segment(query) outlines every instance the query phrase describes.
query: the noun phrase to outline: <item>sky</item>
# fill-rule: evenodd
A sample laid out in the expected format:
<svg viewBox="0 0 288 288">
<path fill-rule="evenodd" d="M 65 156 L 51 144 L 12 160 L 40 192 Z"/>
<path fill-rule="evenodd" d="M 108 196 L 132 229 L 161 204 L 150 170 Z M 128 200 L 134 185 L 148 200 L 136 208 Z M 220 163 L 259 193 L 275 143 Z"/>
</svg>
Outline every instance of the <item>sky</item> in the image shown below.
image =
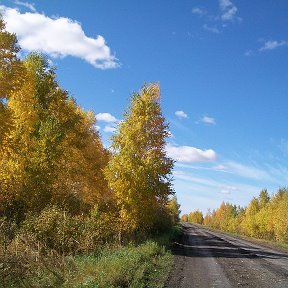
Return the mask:
<svg viewBox="0 0 288 288">
<path fill-rule="evenodd" d="M 174 169 L 174 187 L 183 214 L 198 209 L 204 212 L 218 207 L 222 201 L 244 206 L 264 188 L 271 194 L 276 193 L 279 188 L 288 186 L 288 132 L 287 128 L 288 112 L 288 1 L 257 0 L 251 1 L 229 0 L 161 0 L 157 1 L 147 0 L 85 0 L 81 1 L 55 0 L 45 0 L 29 2 L 17 0 L 0 1 L 0 11 L 6 22 L 7 30 L 16 34 L 22 48 L 21 57 L 32 51 L 42 52 L 57 69 L 57 75 L 60 85 L 71 94 L 84 109 L 94 111 L 97 119 L 97 126 L 104 143 L 108 147 L 118 121 L 123 119 L 123 113 L 129 104 L 129 99 L 133 92 L 138 92 L 145 83 L 160 82 L 162 112 L 170 126 L 171 136 L 167 141 L 167 154 L 176 161 Z"/>
</svg>

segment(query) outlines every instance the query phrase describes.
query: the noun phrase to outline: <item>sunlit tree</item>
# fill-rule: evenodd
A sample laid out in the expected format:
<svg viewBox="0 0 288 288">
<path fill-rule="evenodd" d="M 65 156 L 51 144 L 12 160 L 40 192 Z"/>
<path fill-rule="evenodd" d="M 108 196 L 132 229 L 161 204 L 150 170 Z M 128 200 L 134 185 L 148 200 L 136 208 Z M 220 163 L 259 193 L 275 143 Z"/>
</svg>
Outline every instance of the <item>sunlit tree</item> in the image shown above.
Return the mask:
<svg viewBox="0 0 288 288">
<path fill-rule="evenodd" d="M 203 217 L 203 213 L 201 211 L 197 210 L 196 211 L 190 212 L 190 214 L 188 216 L 188 221 L 192 223 L 203 224 L 204 219 Z"/>
<path fill-rule="evenodd" d="M 172 175 L 173 160 L 167 157 L 165 146 L 165 139 L 169 134 L 167 125 L 161 111 L 160 102 L 160 94 L 159 85 L 152 84 L 143 87 L 139 93 L 135 93 L 131 99 L 131 104 L 128 110 L 124 115 L 124 119 L 119 125 L 119 131 L 113 138 L 113 156 L 106 169 L 105 173 L 119 210 L 120 218 L 123 224 L 122 229 L 135 230 L 148 230 L 152 228 L 157 218 L 157 211 L 164 209 L 168 201 L 168 197 L 173 193 L 171 181 Z"/>
</svg>

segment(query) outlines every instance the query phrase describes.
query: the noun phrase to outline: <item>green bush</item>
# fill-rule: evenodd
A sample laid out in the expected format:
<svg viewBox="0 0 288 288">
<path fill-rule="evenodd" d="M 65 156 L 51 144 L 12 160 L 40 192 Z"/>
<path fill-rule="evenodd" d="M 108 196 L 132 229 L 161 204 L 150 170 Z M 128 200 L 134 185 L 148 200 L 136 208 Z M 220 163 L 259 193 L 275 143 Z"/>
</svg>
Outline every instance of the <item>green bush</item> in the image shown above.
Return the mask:
<svg viewBox="0 0 288 288">
<path fill-rule="evenodd" d="M 123 247 L 115 251 L 107 250 L 102 251 L 98 256 L 81 256 L 76 258 L 76 271 L 72 271 L 64 285 L 64 287 L 95 287 L 100 288 L 133 287 L 137 288 L 146 287 L 163 287 L 165 281 L 171 265 L 172 255 L 165 251 L 164 247 L 157 244 L 151 241 L 149 241 L 139 246 Z"/>
</svg>

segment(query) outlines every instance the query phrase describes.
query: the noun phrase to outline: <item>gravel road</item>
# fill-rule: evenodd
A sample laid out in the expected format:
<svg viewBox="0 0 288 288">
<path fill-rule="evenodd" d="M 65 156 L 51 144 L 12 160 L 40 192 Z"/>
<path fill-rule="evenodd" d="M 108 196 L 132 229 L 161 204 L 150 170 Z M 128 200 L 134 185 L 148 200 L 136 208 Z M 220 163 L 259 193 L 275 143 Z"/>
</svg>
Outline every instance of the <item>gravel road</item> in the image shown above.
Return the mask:
<svg viewBox="0 0 288 288">
<path fill-rule="evenodd" d="M 184 233 L 179 243 L 176 243 L 174 249 L 174 267 L 165 286 L 167 288 L 175 288 L 198 287 L 202 288 L 219 287 L 238 287 L 269 288 L 278 287 L 288 288 L 288 254 L 283 252 L 276 251 L 256 244 L 219 233 L 213 232 L 198 226 L 185 223 L 183 225 Z"/>
</svg>

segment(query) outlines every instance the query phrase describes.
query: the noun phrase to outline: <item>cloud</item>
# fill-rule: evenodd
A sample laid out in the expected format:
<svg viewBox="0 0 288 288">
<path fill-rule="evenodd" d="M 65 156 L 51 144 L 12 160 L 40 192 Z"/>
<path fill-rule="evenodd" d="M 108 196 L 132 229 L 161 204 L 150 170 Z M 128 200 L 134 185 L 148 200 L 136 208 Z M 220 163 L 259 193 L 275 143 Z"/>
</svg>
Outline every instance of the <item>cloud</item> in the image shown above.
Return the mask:
<svg viewBox="0 0 288 288">
<path fill-rule="evenodd" d="M 214 150 L 210 149 L 206 150 L 202 150 L 194 147 L 188 146 L 174 146 L 170 144 L 167 144 L 166 149 L 169 156 L 170 157 L 177 161 L 181 162 L 192 163 L 203 162 L 214 161 L 216 158 L 216 153 Z"/>
<path fill-rule="evenodd" d="M 218 165 L 217 165 L 212 168 L 214 171 L 218 171 L 222 172 L 229 173 L 229 171 L 227 171 L 227 167 L 224 165 L 220 164 Z"/>
<path fill-rule="evenodd" d="M 31 51 L 38 51 L 49 55 L 55 58 L 70 56 L 76 57 L 84 60 L 97 68 L 103 69 L 114 68 L 119 66 L 117 59 L 111 53 L 110 49 L 107 45 L 103 36 L 99 35 L 94 38 L 86 36 L 82 29 L 81 24 L 71 19 L 63 17 L 51 18 L 43 14 L 30 12 L 22 13 L 15 9 L 0 5 L 0 11 L 6 23 L 6 29 L 10 32 L 16 33 L 20 45 L 24 50 Z"/>
<path fill-rule="evenodd" d="M 203 9 L 198 7 L 195 7 L 192 9 L 192 13 L 200 16 L 203 16 L 207 14 L 207 11 Z"/>
<path fill-rule="evenodd" d="M 216 120 L 214 118 L 207 116 L 203 116 L 200 121 L 203 123 L 211 125 L 216 125 Z"/>
<path fill-rule="evenodd" d="M 235 19 L 237 11 L 238 11 L 237 7 L 229 0 L 219 0 L 219 4 L 221 12 L 222 12 L 221 16 L 221 20 L 224 21 L 232 21 Z"/>
<path fill-rule="evenodd" d="M 288 46 L 288 41 L 281 40 L 281 41 L 274 40 L 272 41 L 266 41 L 263 46 L 259 48 L 260 53 L 262 51 L 274 50 L 280 47 L 284 46 Z"/>
<path fill-rule="evenodd" d="M 233 193 L 231 192 L 234 192 L 238 190 L 235 186 L 228 186 L 224 185 L 226 186 L 222 186 L 219 192 L 219 193 L 229 195 Z"/>
<path fill-rule="evenodd" d="M 257 168 L 253 166 L 249 166 L 245 165 L 232 161 L 228 162 L 227 161 L 224 165 L 228 171 L 239 176 L 256 180 L 264 180 L 268 181 L 275 182 L 275 178 L 274 180 L 267 171 Z"/>
<path fill-rule="evenodd" d="M 183 111 L 176 111 L 175 114 L 177 117 L 182 118 L 188 118 L 188 115 Z"/>
<path fill-rule="evenodd" d="M 24 2 L 17 0 L 16 0 L 13 2 L 17 5 L 19 5 L 27 8 L 33 12 L 36 12 L 35 4 L 33 3 Z"/>
<path fill-rule="evenodd" d="M 96 116 L 96 120 L 105 122 L 109 123 L 116 122 L 117 120 L 114 116 L 109 113 L 98 113 Z"/>
<path fill-rule="evenodd" d="M 107 133 L 112 133 L 116 132 L 117 129 L 115 127 L 108 125 L 104 127 L 103 131 Z"/>
<path fill-rule="evenodd" d="M 220 32 L 220 31 L 217 27 L 213 27 L 209 26 L 206 24 L 204 24 L 203 27 L 204 30 L 214 33 L 219 34 Z"/>
</svg>

